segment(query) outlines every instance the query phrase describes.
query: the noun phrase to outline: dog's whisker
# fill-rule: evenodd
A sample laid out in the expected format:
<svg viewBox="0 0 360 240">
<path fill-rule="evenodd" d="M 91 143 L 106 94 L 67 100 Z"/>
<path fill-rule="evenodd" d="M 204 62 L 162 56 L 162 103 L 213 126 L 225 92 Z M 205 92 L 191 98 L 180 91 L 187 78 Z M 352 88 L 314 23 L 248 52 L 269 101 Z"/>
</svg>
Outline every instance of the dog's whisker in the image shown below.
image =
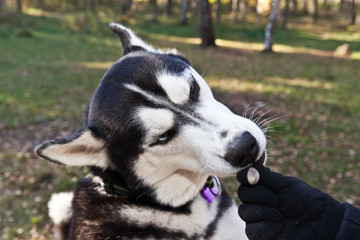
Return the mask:
<svg viewBox="0 0 360 240">
<path fill-rule="evenodd" d="M 255 124 L 256 123 L 261 119 L 267 114 L 271 112 L 273 109 L 274 108 L 272 108 L 268 110 L 256 118 L 254 120 Z"/>
<path fill-rule="evenodd" d="M 246 111 L 244 117 L 251 119 L 251 115 L 252 115 L 251 113 L 249 117 L 247 115 L 250 110 L 252 110 L 254 111 L 252 111 L 252 113 L 257 110 L 256 109 L 258 109 L 258 106 L 252 106 L 254 107 L 249 107 Z M 254 109 L 256 110 L 254 110 L 252 109 Z"/>
<path fill-rule="evenodd" d="M 253 120 L 254 117 L 258 111 L 262 108 L 266 106 L 266 103 L 262 103 L 261 105 L 257 106 L 256 107 L 253 111 L 249 118 L 249 119 L 254 121 L 255 123 L 255 120 Z"/>
<path fill-rule="evenodd" d="M 247 112 L 249 108 L 253 102 L 253 100 L 250 101 L 250 102 L 245 108 L 242 114 L 242 116 L 246 117 Z"/>
<path fill-rule="evenodd" d="M 283 118 L 287 115 L 281 115 L 279 116 L 274 116 L 274 118 L 269 119 L 265 119 L 259 123 L 259 127 L 261 128 L 266 125 L 269 125 L 270 123 Z"/>
</svg>

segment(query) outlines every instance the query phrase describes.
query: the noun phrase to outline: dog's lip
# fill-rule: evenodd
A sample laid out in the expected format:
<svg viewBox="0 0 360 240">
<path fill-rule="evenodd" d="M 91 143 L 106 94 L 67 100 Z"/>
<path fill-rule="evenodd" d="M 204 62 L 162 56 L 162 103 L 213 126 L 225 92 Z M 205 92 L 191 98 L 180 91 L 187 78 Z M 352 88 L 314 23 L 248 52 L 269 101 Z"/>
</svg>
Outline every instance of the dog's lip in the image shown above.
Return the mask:
<svg viewBox="0 0 360 240">
<path fill-rule="evenodd" d="M 261 162 L 259 163 L 264 164 L 266 155 L 266 154 L 265 150 L 256 161 L 255 159 L 255 162 Z"/>
</svg>

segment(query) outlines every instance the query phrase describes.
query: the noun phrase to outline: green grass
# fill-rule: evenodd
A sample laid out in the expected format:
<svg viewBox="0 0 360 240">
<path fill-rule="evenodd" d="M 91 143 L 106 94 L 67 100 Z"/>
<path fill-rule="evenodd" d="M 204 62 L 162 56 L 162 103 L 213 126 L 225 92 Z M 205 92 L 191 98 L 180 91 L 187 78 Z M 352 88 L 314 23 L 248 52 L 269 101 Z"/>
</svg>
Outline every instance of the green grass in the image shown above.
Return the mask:
<svg viewBox="0 0 360 240">
<path fill-rule="evenodd" d="M 217 38 L 242 42 L 245 47 L 233 46 L 203 49 L 189 42 L 189 38 L 198 38 L 197 27 L 193 25 L 181 26 L 175 18 L 154 24 L 146 17 L 130 19 L 131 27 L 155 47 L 175 47 L 186 55 L 211 86 L 217 98 L 239 113 L 252 101 L 252 106 L 265 105 L 257 110 L 257 115 L 271 109 L 266 118 L 283 117 L 273 123 L 269 138 L 269 166 L 280 173 L 296 176 L 329 193 L 341 201 L 350 201 L 359 207 L 360 177 L 360 121 L 359 77 L 360 62 L 357 57 L 360 53 L 359 35 L 352 29 L 346 30 L 333 29 L 322 24 L 331 25 L 330 19 L 310 27 L 297 23 L 304 20 L 299 18 L 289 24 L 288 30 L 276 31 L 275 43 L 280 45 L 278 53 L 265 54 L 247 47 L 251 43 L 262 43 L 264 27 L 251 23 L 234 24 L 228 21 L 216 27 Z M 92 94 L 106 70 L 122 53 L 118 39 L 107 29 L 107 24 L 92 20 L 88 13 L 79 16 L 54 14 L 47 17 L 27 15 L 0 17 L 0 165 L 0 239 L 51 239 L 51 225 L 47 216 L 46 203 L 53 192 L 73 189 L 76 181 L 86 173 L 86 169 L 73 169 L 54 166 L 36 157 L 32 152 L 33 147 L 42 141 L 67 135 L 82 125 L 83 113 Z M 324 53 L 343 43 L 351 44 L 354 58 L 336 58 Z M 226 181 L 234 196 L 238 184 L 234 179 Z M 284 51 L 284 46 L 294 51 Z"/>
</svg>

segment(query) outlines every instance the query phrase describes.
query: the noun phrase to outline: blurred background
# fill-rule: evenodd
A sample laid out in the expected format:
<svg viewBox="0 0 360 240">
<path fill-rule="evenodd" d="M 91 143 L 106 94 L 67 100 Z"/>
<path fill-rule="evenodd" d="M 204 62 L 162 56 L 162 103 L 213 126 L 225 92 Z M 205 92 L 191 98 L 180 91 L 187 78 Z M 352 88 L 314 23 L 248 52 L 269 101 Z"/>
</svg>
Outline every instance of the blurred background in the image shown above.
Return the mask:
<svg viewBox="0 0 360 240">
<path fill-rule="evenodd" d="M 0 0 L 0 239 L 52 239 L 51 224 L 47 215 L 47 203 L 52 193 L 74 189 L 75 183 L 87 173 L 88 169 L 77 169 L 55 166 L 35 156 L 32 149 L 44 140 L 63 137 L 81 127 L 83 123 L 83 113 L 94 91 L 106 70 L 123 54 L 117 38 L 108 28 L 108 22 L 120 22 L 130 27 L 145 40 L 157 48 L 176 48 L 190 59 L 194 67 L 207 81 L 217 98 L 238 114 L 254 119 L 266 132 L 268 139 L 268 166 L 284 174 L 295 176 L 328 193 L 340 201 L 347 201 L 360 208 L 360 33 L 359 0 L 148 0 Z M 235 198 L 238 184 L 234 178 L 223 180 Z"/>
</svg>

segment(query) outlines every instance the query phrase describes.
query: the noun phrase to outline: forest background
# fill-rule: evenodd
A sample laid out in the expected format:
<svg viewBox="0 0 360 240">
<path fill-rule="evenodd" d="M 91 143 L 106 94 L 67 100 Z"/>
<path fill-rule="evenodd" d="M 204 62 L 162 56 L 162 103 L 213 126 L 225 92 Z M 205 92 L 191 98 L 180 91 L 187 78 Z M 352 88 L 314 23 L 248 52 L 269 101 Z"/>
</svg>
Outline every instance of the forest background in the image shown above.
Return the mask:
<svg viewBox="0 0 360 240">
<path fill-rule="evenodd" d="M 50 139 L 66 136 L 82 126 L 83 113 L 92 94 L 104 73 L 122 54 L 119 42 L 107 27 L 109 22 L 120 22 L 130 27 L 143 38 L 157 48 L 176 48 L 190 59 L 195 69 L 202 74 L 214 92 L 216 98 L 231 108 L 234 112 L 254 119 L 266 129 L 268 140 L 269 167 L 284 174 L 295 176 L 328 193 L 340 201 L 347 201 L 360 208 L 360 76 L 360 19 L 357 15 L 359 0 L 131 0 L 0 0 L 0 239 L 52 239 L 51 224 L 47 215 L 47 203 L 52 193 L 72 190 L 78 180 L 86 174 L 88 169 L 75 169 L 55 166 L 35 156 L 33 150 L 37 143 Z M 223 180 L 236 201 L 237 181 L 233 178 Z"/>
</svg>

